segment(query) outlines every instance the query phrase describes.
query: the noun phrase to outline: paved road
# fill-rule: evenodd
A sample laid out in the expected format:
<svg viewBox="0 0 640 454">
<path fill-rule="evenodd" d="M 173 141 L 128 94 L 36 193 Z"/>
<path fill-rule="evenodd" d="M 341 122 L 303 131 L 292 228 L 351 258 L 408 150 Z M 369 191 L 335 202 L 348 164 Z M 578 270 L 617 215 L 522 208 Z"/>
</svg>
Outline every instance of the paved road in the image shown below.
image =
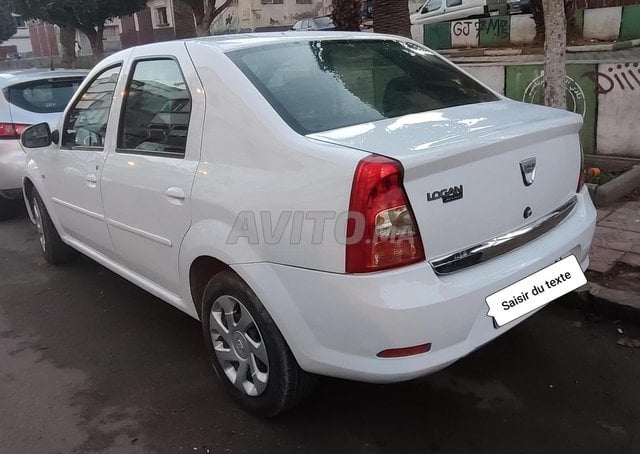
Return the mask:
<svg viewBox="0 0 640 454">
<path fill-rule="evenodd" d="M 25 216 L 0 225 L 0 448 L 5 453 L 138 452 L 329 452 L 544 453 L 640 453 L 640 351 L 617 346 L 619 327 L 628 335 L 640 337 L 639 328 L 609 321 L 587 322 L 582 314 L 556 303 L 498 340 L 442 372 L 420 380 L 392 386 L 376 386 L 326 379 L 306 405 L 277 420 L 260 421 L 236 408 L 216 382 L 206 358 L 198 323 L 85 258 L 63 268 L 52 268 L 41 260 L 34 231 Z"/>
</svg>

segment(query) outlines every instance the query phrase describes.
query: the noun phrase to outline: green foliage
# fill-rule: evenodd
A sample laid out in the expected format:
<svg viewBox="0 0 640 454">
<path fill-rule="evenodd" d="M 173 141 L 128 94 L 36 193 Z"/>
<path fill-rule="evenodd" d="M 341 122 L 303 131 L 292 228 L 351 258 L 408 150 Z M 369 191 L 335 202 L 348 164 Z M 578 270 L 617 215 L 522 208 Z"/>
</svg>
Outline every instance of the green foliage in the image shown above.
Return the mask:
<svg viewBox="0 0 640 454">
<path fill-rule="evenodd" d="M 17 29 L 15 21 L 10 12 L 6 9 L 0 6 L 0 42 L 5 41 L 12 37 L 16 33 Z"/>
<path fill-rule="evenodd" d="M 16 13 L 20 14 L 26 19 L 38 19 L 61 26 L 76 27 L 84 32 L 89 28 L 101 27 L 109 19 L 130 15 L 146 6 L 146 0 L 0 0 L 3 4 Z"/>
</svg>

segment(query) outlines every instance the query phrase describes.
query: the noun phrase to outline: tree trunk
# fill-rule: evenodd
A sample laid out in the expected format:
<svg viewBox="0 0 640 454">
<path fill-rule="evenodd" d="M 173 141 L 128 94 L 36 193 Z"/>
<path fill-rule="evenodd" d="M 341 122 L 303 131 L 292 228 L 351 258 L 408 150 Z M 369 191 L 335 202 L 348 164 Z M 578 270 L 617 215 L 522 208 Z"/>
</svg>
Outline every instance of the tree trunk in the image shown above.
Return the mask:
<svg viewBox="0 0 640 454">
<path fill-rule="evenodd" d="M 545 104 L 552 107 L 566 109 L 566 27 L 565 12 L 562 4 L 556 0 L 542 0 L 545 23 Z"/>
<path fill-rule="evenodd" d="M 72 27 L 60 27 L 60 42 L 62 49 L 62 58 L 61 63 L 63 67 L 71 68 L 75 68 L 76 64 L 75 45 L 76 29 Z"/>
<path fill-rule="evenodd" d="M 94 60 L 97 64 L 104 56 L 104 48 L 103 39 L 104 29 L 104 25 L 103 25 L 96 28 L 90 27 L 80 29 L 87 37 L 90 43 L 92 50 Z"/>
<path fill-rule="evenodd" d="M 408 5 L 407 1 L 399 0 L 373 0 L 374 29 L 376 33 L 384 33 L 397 35 L 411 38 L 411 28 Z"/>
<path fill-rule="evenodd" d="M 196 25 L 196 34 L 198 37 L 209 36 L 210 34 L 210 24 L 207 24 L 203 22 L 197 22 Z"/>
<path fill-rule="evenodd" d="M 198 37 L 209 36 L 212 23 L 234 0 L 226 0 L 217 7 L 219 0 L 193 0 L 191 1 L 184 1 L 191 7 L 196 25 L 196 33 Z"/>
<path fill-rule="evenodd" d="M 545 31 L 545 24 L 543 8 L 543 0 L 532 0 L 531 5 L 531 11 L 536 27 L 536 36 L 534 42 L 540 44 L 544 43 Z M 564 0 L 564 10 L 567 27 L 567 38 L 574 40 L 578 38 L 580 34 L 578 30 L 575 16 L 576 8 L 575 0 Z"/>
<path fill-rule="evenodd" d="M 332 0 L 332 12 L 331 16 L 337 31 L 359 31 L 361 22 L 361 12 L 362 4 L 361 0 Z"/>
</svg>

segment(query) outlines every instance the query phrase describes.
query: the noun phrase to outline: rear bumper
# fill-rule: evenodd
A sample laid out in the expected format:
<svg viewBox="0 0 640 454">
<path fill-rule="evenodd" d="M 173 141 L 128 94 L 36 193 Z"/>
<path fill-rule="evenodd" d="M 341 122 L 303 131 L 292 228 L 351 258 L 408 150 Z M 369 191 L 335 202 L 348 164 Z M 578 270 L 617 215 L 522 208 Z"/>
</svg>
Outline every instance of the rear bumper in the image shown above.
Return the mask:
<svg viewBox="0 0 640 454">
<path fill-rule="evenodd" d="M 437 276 L 426 262 L 396 270 L 365 275 L 334 274 L 266 263 L 238 265 L 233 267 L 247 282 L 259 297 L 279 327 L 302 368 L 313 373 L 368 382 L 385 383 L 412 379 L 441 369 L 461 358 L 520 323 L 531 313 L 497 330 L 487 313 L 486 297 L 570 254 L 575 255 L 584 270 L 588 265 L 588 254 L 595 227 L 596 212 L 585 189 L 578 197 L 578 202 L 571 215 L 553 230 L 522 247 L 485 263 L 445 276 Z M 425 344 L 433 344 L 430 352 L 412 357 L 396 359 L 382 359 L 375 357 L 381 350 Z"/>
<path fill-rule="evenodd" d="M 24 165 L 26 156 L 18 140 L 0 140 L 0 190 L 6 199 L 8 194 L 17 195 L 18 198 L 21 197 L 22 178 Z M 17 193 L 9 190 L 19 189 Z"/>
</svg>

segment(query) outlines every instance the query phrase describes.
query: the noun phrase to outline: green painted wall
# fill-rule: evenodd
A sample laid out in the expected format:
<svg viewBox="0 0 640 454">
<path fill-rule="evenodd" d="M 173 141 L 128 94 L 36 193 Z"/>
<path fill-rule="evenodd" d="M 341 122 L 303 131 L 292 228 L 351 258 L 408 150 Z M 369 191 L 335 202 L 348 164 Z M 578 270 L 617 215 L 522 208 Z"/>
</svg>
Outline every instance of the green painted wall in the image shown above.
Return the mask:
<svg viewBox="0 0 640 454">
<path fill-rule="evenodd" d="M 619 41 L 631 40 L 640 38 L 640 5 L 636 5 L 632 6 L 627 6 L 623 8 L 621 27 Z"/>
<path fill-rule="evenodd" d="M 567 76 L 572 79 L 568 87 L 567 96 L 568 110 L 583 114 L 584 124 L 581 134 L 581 138 L 585 154 L 595 154 L 596 148 L 597 94 L 595 85 L 592 78 L 597 69 L 596 65 L 584 64 L 572 64 L 567 66 Z M 505 94 L 512 99 L 539 104 L 544 104 L 544 94 L 543 67 L 539 65 L 524 65 L 520 66 L 508 66 L 506 71 Z"/>
<path fill-rule="evenodd" d="M 443 23 L 430 24 L 424 26 L 424 41 L 425 45 L 435 50 L 442 49 L 448 49 L 452 47 L 451 32 L 451 27 L 450 22 L 441 22 Z"/>
<path fill-rule="evenodd" d="M 510 16 L 501 16 L 497 17 L 483 18 L 479 20 L 479 47 L 495 47 L 510 46 L 510 30 L 511 20 Z"/>
<path fill-rule="evenodd" d="M 584 29 L 584 10 L 576 10 L 574 14 L 575 21 L 576 25 L 576 28 L 579 34 L 582 36 Z"/>
</svg>

